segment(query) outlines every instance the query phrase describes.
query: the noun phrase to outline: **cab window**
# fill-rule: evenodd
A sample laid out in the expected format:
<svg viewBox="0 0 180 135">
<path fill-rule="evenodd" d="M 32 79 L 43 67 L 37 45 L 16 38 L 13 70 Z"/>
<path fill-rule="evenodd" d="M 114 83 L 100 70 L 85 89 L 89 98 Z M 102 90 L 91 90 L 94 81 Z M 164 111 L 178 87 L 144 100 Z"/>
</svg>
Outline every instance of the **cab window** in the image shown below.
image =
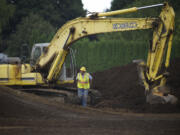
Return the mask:
<svg viewBox="0 0 180 135">
<path fill-rule="evenodd" d="M 36 60 L 41 56 L 41 48 L 40 47 L 36 47 L 34 51 L 34 55 L 33 59 Z"/>
</svg>

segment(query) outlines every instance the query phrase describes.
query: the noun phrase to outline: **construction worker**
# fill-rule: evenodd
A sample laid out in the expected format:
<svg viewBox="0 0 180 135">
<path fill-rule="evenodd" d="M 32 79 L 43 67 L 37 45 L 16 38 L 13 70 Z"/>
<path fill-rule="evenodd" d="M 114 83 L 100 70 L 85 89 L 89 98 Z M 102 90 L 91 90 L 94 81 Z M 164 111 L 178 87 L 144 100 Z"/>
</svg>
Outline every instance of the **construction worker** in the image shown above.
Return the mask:
<svg viewBox="0 0 180 135">
<path fill-rule="evenodd" d="M 84 107 L 87 106 L 88 90 L 90 87 L 91 82 L 92 84 L 92 77 L 88 72 L 87 74 L 86 69 L 85 67 L 81 67 L 80 70 L 80 71 L 77 75 L 76 80 L 77 80 L 78 96 L 81 100 L 82 107 L 83 105 Z"/>
</svg>

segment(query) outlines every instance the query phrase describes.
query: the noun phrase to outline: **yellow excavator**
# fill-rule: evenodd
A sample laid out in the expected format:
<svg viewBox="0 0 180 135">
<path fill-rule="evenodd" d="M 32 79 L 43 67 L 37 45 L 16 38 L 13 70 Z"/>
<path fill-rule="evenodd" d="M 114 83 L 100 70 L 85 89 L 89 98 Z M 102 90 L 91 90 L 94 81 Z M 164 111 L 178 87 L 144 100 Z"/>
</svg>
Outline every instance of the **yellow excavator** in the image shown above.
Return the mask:
<svg viewBox="0 0 180 135">
<path fill-rule="evenodd" d="M 68 22 L 61 27 L 55 35 L 49 45 L 43 49 L 43 53 L 37 60 L 34 65 L 30 64 L 22 64 L 17 61 L 10 62 L 7 64 L 0 64 L 0 85 L 13 86 L 51 86 L 60 85 L 66 83 L 74 83 L 74 75 L 67 77 L 68 71 L 65 67 L 65 61 L 67 54 L 71 52 L 71 48 L 72 43 L 82 38 L 90 35 L 104 33 L 113 32 L 130 31 L 146 29 L 153 29 L 153 34 L 152 41 L 149 48 L 147 62 L 139 62 L 138 65 L 140 73 L 140 77 L 144 85 L 147 102 L 152 104 L 159 103 L 173 103 L 177 102 L 177 98 L 169 93 L 166 87 L 166 79 L 168 75 L 167 70 L 169 65 L 172 42 L 174 27 L 174 22 L 175 14 L 173 8 L 166 3 L 162 3 L 164 4 L 159 4 L 142 7 L 136 7 L 120 10 L 108 12 L 100 13 L 93 13 L 86 17 L 80 17 Z M 118 15 L 137 11 L 146 8 L 156 7 L 158 6 L 162 6 L 162 10 L 158 18 L 125 18 L 115 17 L 111 18 L 110 16 Z"/>
</svg>

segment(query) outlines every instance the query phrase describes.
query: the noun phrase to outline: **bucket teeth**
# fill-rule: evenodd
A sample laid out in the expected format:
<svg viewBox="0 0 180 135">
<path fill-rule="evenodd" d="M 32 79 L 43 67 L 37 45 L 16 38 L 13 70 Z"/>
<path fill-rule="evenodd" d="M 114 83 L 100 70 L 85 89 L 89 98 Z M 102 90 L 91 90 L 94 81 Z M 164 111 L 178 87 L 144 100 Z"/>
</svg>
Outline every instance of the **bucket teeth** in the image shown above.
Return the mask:
<svg viewBox="0 0 180 135">
<path fill-rule="evenodd" d="M 169 103 L 170 104 L 177 104 L 178 102 L 178 98 L 173 95 L 169 94 L 168 94 L 165 96 L 156 95 L 151 93 L 152 94 L 148 94 L 146 97 L 146 102 L 147 102 L 151 104 L 165 104 Z"/>
</svg>

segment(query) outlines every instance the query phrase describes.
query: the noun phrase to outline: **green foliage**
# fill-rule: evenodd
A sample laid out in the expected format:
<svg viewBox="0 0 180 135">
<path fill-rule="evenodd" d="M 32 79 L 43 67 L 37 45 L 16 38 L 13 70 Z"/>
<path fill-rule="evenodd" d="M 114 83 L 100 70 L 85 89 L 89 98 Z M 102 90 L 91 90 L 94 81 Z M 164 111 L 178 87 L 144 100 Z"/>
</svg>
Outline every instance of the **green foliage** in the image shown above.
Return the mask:
<svg viewBox="0 0 180 135">
<path fill-rule="evenodd" d="M 112 12 L 114 10 L 119 10 L 132 3 L 134 0 L 113 0 L 111 3 L 111 8 Z"/>
<path fill-rule="evenodd" d="M 34 43 L 49 42 L 52 38 L 55 32 L 55 30 L 51 24 L 43 19 L 43 18 L 38 15 L 31 13 L 28 17 L 24 18 L 23 19 L 21 23 L 17 25 L 17 29 L 15 33 L 11 34 L 11 35 L 8 41 L 7 42 L 8 47 L 7 52 L 9 55 L 10 56 L 20 56 L 21 52 L 20 52 L 22 44 L 28 44 L 29 48 L 31 48 Z"/>
<path fill-rule="evenodd" d="M 73 44 L 72 47 L 76 52 L 76 58 L 78 67 L 84 66 L 88 67 L 88 71 L 93 72 L 102 70 L 110 68 L 116 66 L 127 64 L 131 62 L 135 59 L 146 59 L 147 55 L 149 40 L 148 42 L 149 38 L 147 35 L 145 39 L 141 40 L 142 39 L 136 39 L 128 41 L 124 39 L 123 35 L 128 35 L 130 32 L 124 32 L 120 33 L 116 33 L 102 34 L 98 36 L 99 41 L 91 41 L 87 38 L 82 39 Z M 140 38 L 143 33 L 143 31 L 138 31 L 130 33 L 138 34 Z"/>
<path fill-rule="evenodd" d="M 0 34 L 2 31 L 2 29 L 8 22 L 9 24 L 9 20 L 12 16 L 14 12 L 15 8 L 13 5 L 9 4 L 6 3 L 6 0 L 0 0 Z"/>
<path fill-rule="evenodd" d="M 8 4 L 7 5 L 6 0 L 0 0 L 0 51 L 2 51 L 4 47 L 3 48 L 2 39 L 2 35 L 3 37 L 2 32 L 5 26 L 7 26 L 8 23 L 9 25 L 9 21 L 10 19 L 13 15 L 15 8 L 12 4 Z"/>
<path fill-rule="evenodd" d="M 6 47 L 7 48 L 6 52 L 12 56 L 18 56 L 20 55 L 19 51 L 20 47 L 23 43 L 27 43 L 30 47 L 33 43 L 42 42 L 49 42 L 53 35 L 56 30 L 69 20 L 71 20 L 75 18 L 80 16 L 85 15 L 85 11 L 83 10 L 83 6 L 81 0 L 75 0 L 77 1 L 71 0 L 0 0 L 0 17 L 4 19 L 0 20 L 0 32 L 1 30 L 1 24 L 6 25 L 3 24 L 7 24 L 7 20 L 9 20 L 9 17 L 12 16 L 11 20 L 10 20 L 9 24 L 5 26 L 2 35 L 3 35 L 2 40 L 4 44 L 4 51 Z M 13 17 L 12 15 L 11 11 L 14 11 Z M 16 8 L 15 12 L 13 9 L 15 9 Z M 1 43 L 1 39 L 0 37 L 0 41 Z"/>
<path fill-rule="evenodd" d="M 17 7 L 16 10 L 15 15 L 13 19 L 13 22 L 16 24 L 20 22 L 22 18 L 27 16 L 32 12 L 35 14 L 37 14 L 44 18 L 44 19 L 49 21 L 51 24 L 57 28 L 58 28 L 62 25 L 67 21 L 75 18 L 85 14 L 85 10 L 84 12 L 83 7 L 81 0 L 75 0 L 77 1 L 71 0 L 13 0 L 13 4 Z M 10 3 L 12 3 L 12 0 L 6 0 Z"/>
</svg>

